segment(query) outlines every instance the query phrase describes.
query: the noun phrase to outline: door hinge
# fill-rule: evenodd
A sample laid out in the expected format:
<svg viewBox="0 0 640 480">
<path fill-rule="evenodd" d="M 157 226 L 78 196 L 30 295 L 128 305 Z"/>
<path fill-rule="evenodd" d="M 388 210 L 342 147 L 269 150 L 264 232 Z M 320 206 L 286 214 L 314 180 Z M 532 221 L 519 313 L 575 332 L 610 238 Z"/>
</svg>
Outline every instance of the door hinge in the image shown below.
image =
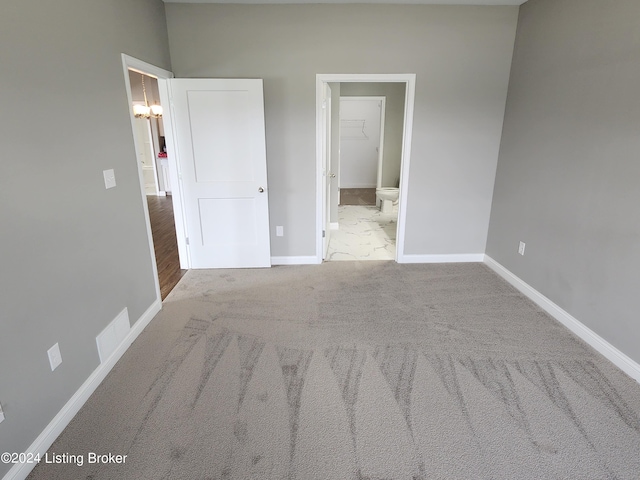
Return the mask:
<svg viewBox="0 0 640 480">
<path fill-rule="evenodd" d="M 189 245 L 189 237 L 185 237 L 185 241 L 186 245 Z"/>
<path fill-rule="evenodd" d="M 322 232 L 322 238 L 325 238 L 326 236 L 326 232 L 324 229 Z"/>
</svg>

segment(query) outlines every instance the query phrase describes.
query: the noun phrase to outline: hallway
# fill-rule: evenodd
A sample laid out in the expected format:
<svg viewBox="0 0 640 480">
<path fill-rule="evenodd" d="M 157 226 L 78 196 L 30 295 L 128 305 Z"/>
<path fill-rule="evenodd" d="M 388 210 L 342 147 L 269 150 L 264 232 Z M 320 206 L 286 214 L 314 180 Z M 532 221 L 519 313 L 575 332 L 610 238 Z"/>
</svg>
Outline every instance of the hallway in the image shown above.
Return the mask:
<svg viewBox="0 0 640 480">
<path fill-rule="evenodd" d="M 151 226 L 156 258 L 162 300 L 164 300 L 182 277 L 188 271 L 180 268 L 176 236 L 172 201 L 171 196 L 162 197 L 149 195 L 147 198 Z"/>
</svg>

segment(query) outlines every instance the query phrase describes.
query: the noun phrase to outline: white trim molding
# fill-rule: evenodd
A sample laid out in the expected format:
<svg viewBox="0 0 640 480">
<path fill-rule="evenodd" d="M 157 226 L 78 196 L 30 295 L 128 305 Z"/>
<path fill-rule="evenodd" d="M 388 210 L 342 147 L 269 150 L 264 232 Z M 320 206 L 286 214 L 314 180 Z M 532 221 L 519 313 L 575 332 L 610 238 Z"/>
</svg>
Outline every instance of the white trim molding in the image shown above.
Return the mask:
<svg viewBox="0 0 640 480">
<path fill-rule="evenodd" d="M 271 265 L 306 265 L 317 264 L 322 263 L 322 261 L 318 262 L 318 258 L 315 256 L 271 256 Z"/>
<path fill-rule="evenodd" d="M 127 335 L 111 355 L 98 366 L 30 446 L 26 449 L 25 453 L 39 454 L 43 456 L 105 378 L 133 342 L 161 309 L 162 305 L 161 300 L 156 300 L 151 305 L 142 315 L 129 331 Z M 3 478 L 3 480 L 25 480 L 36 464 L 34 463 L 16 463 Z"/>
<path fill-rule="evenodd" d="M 327 173 L 323 171 L 323 146 L 324 141 L 322 108 L 324 84 L 335 82 L 402 82 L 406 84 L 404 112 L 403 136 L 401 162 L 399 205 L 396 236 L 396 253 L 398 260 L 403 257 L 404 251 L 406 216 L 413 124 L 416 81 L 416 74 L 412 73 L 402 74 L 316 74 L 316 249 L 317 263 L 322 263 L 323 255 L 323 242 L 322 231 L 324 227 L 325 192 L 323 188 L 323 176 Z"/>
<path fill-rule="evenodd" d="M 633 379 L 640 383 L 640 365 L 589 328 L 562 308 L 487 255 L 485 255 L 485 264 L 510 284 L 539 306 L 555 319 L 592 347 Z"/>
<path fill-rule="evenodd" d="M 423 255 L 419 254 L 415 255 L 406 255 L 398 256 L 397 263 L 480 263 L 484 261 L 485 254 L 445 254 Z"/>
</svg>

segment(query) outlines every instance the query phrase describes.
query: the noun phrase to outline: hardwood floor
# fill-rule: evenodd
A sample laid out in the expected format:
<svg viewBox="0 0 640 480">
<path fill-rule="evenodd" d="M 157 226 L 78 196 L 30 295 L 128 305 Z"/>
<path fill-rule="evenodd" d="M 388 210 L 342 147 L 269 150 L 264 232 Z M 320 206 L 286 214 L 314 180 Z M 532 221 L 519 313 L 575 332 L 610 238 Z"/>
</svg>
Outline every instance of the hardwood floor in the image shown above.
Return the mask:
<svg viewBox="0 0 640 480">
<path fill-rule="evenodd" d="M 180 269 L 172 202 L 171 196 L 164 197 L 152 196 L 147 196 L 147 200 L 158 271 L 159 280 L 162 300 L 164 300 L 181 278 L 188 271 Z"/>
</svg>

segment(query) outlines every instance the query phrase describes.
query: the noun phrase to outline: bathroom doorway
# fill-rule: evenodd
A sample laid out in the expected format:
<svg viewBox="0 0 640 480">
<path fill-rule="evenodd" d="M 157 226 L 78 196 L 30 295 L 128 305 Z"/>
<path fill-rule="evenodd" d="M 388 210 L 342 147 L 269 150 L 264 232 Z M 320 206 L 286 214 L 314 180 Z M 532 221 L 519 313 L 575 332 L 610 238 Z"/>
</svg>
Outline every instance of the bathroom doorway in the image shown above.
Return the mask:
<svg viewBox="0 0 640 480">
<path fill-rule="evenodd" d="M 380 209 L 381 203 L 377 191 L 381 186 L 397 188 L 399 180 L 405 85 L 401 83 L 340 83 L 339 120 L 339 139 L 332 138 L 332 144 L 338 139 L 339 151 L 337 166 L 332 164 L 332 173 L 337 173 L 336 179 L 340 194 L 329 202 L 337 205 L 337 229 L 332 230 L 325 261 L 376 260 L 394 260 L 396 255 L 397 195 L 384 213 Z M 397 168 L 393 179 L 383 181 L 382 174 L 384 165 L 394 163 Z M 385 153 L 385 138 L 396 135 L 390 143 L 399 147 L 392 152 L 389 147 Z M 387 98 L 392 108 L 388 120 L 386 112 Z M 385 120 L 389 121 L 387 132 Z"/>
<path fill-rule="evenodd" d="M 326 261 L 353 260 L 403 260 L 406 201 L 406 186 L 408 177 L 415 75 L 318 75 L 319 87 L 330 87 L 331 109 L 333 120 L 323 127 L 317 139 L 331 146 L 318 177 L 331 184 L 320 190 L 330 197 L 319 200 L 327 205 L 322 224 L 324 238 L 328 237 L 328 247 L 322 258 Z M 326 100 L 321 107 L 326 108 Z M 323 136 L 324 131 L 329 138 Z"/>
</svg>

